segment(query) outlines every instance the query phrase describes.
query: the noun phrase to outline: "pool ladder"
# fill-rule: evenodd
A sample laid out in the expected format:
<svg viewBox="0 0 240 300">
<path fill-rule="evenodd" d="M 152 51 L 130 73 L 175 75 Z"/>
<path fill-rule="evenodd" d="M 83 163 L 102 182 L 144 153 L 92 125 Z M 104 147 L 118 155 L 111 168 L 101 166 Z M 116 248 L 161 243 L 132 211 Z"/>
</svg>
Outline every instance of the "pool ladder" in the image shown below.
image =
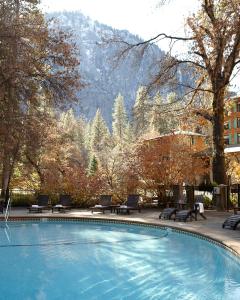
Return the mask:
<svg viewBox="0 0 240 300">
<path fill-rule="evenodd" d="M 8 200 L 7 205 L 5 212 L 4 218 L 6 223 L 7 223 L 10 213 L 11 207 L 11 199 L 9 196 Z"/>
<path fill-rule="evenodd" d="M 11 242 L 10 235 L 10 228 L 8 226 L 7 222 L 10 214 L 11 206 L 11 198 L 9 197 L 7 204 L 7 205 L 4 216 L 5 224 L 4 231 L 7 239 L 9 243 Z"/>
</svg>

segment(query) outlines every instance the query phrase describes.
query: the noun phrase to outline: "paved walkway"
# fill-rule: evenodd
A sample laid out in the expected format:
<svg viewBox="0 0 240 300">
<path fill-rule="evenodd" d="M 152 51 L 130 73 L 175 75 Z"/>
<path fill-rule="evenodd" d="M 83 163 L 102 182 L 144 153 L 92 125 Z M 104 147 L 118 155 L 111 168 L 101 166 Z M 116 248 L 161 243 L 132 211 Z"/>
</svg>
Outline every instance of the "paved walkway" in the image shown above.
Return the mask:
<svg viewBox="0 0 240 300">
<path fill-rule="evenodd" d="M 92 215 L 91 211 L 84 209 L 74 209 L 69 212 L 65 213 L 56 213 L 52 214 L 47 212 L 42 214 L 29 214 L 27 209 L 12 209 L 11 216 L 24 217 L 28 216 L 35 217 L 35 216 L 42 217 L 55 216 L 87 218 L 98 218 L 118 220 L 128 220 L 142 222 L 146 223 L 167 225 L 172 227 L 181 228 L 189 231 L 206 235 L 210 237 L 223 243 L 234 250 L 240 255 L 240 225 L 235 231 L 230 229 L 222 229 L 222 223 L 228 216 L 232 214 L 231 212 L 226 212 L 206 211 L 205 214 L 208 220 L 204 220 L 199 216 L 198 221 L 186 222 L 177 222 L 166 220 L 159 220 L 158 216 L 160 212 L 158 209 L 143 209 L 141 213 L 134 212 L 129 215 L 117 215 L 112 213 L 106 212 L 104 215 L 100 212 L 94 212 Z"/>
</svg>

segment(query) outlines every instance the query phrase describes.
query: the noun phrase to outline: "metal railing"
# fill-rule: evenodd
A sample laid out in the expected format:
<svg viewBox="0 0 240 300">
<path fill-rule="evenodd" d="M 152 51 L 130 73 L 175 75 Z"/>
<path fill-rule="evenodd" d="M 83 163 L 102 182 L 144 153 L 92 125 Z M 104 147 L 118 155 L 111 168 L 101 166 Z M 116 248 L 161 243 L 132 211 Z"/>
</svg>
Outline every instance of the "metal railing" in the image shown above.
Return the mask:
<svg viewBox="0 0 240 300">
<path fill-rule="evenodd" d="M 11 206 L 11 198 L 9 197 L 6 208 L 4 216 L 5 222 L 7 222 L 10 214 Z"/>
</svg>

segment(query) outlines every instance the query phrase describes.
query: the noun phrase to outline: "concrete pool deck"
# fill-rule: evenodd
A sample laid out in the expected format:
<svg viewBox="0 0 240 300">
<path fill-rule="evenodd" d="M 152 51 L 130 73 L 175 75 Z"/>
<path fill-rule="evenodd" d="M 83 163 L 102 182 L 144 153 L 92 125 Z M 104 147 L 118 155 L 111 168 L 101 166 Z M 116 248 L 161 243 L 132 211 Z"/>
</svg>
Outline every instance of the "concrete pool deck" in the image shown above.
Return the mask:
<svg viewBox="0 0 240 300">
<path fill-rule="evenodd" d="M 54 213 L 49 212 L 39 213 L 29 213 L 27 209 L 13 208 L 10 213 L 10 217 L 19 217 L 17 218 L 26 217 L 40 217 L 45 217 L 84 218 L 91 218 L 115 220 L 132 221 L 151 224 L 160 225 L 164 225 L 189 231 L 203 235 L 207 236 L 222 243 L 233 250 L 240 255 L 240 225 L 236 230 L 226 229 L 222 229 L 222 224 L 227 217 L 233 214 L 233 212 L 225 212 L 209 211 L 205 211 L 205 213 L 207 220 L 202 219 L 199 215 L 198 221 L 184 222 L 175 222 L 171 220 L 159 220 L 160 209 L 143 209 L 141 213 L 134 212 L 129 215 L 118 215 L 113 213 L 109 213 L 108 211 L 104 214 L 100 212 L 95 212 L 92 214 L 90 210 L 86 209 L 72 209 L 71 211 L 64 213 Z M 3 215 L 0 218 L 3 219 Z"/>
</svg>

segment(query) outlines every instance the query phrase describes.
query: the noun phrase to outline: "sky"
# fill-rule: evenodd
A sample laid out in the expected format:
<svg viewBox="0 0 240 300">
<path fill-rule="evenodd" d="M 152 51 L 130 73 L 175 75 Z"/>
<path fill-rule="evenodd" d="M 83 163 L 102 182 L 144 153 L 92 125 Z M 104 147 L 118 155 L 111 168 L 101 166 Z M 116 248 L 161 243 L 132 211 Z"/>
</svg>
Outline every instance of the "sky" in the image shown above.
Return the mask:
<svg viewBox="0 0 240 300">
<path fill-rule="evenodd" d="M 159 5 L 160 0 L 42 0 L 42 7 L 44 11 L 60 11 L 64 10 L 73 11 L 79 10 L 85 15 L 104 24 L 109 25 L 117 29 L 125 29 L 132 33 L 137 35 L 146 40 L 155 36 L 159 33 L 163 32 L 167 34 L 178 36 L 184 36 L 184 26 L 186 18 L 197 10 L 199 4 L 199 0 L 166 0 L 167 4 L 163 6 Z M 240 95 L 240 87 L 239 80 L 240 75 L 238 75 L 232 83 L 235 91 Z M 186 53 L 187 49 L 182 44 L 178 43 L 177 47 L 175 47 L 175 53 L 179 54 Z M 169 43 L 165 40 L 159 44 L 160 49 L 168 51 L 169 47 Z"/>
<path fill-rule="evenodd" d="M 184 21 L 189 13 L 196 10 L 198 0 L 171 0 L 167 5 L 161 6 L 159 4 L 160 0 L 42 0 L 43 4 L 43 8 L 45 11 L 78 10 L 93 19 L 118 29 L 126 29 L 132 33 L 138 35 L 144 39 L 151 38 L 161 31 L 171 34 L 184 34 Z M 168 44 L 161 44 L 161 48 L 167 49 Z"/>
</svg>

